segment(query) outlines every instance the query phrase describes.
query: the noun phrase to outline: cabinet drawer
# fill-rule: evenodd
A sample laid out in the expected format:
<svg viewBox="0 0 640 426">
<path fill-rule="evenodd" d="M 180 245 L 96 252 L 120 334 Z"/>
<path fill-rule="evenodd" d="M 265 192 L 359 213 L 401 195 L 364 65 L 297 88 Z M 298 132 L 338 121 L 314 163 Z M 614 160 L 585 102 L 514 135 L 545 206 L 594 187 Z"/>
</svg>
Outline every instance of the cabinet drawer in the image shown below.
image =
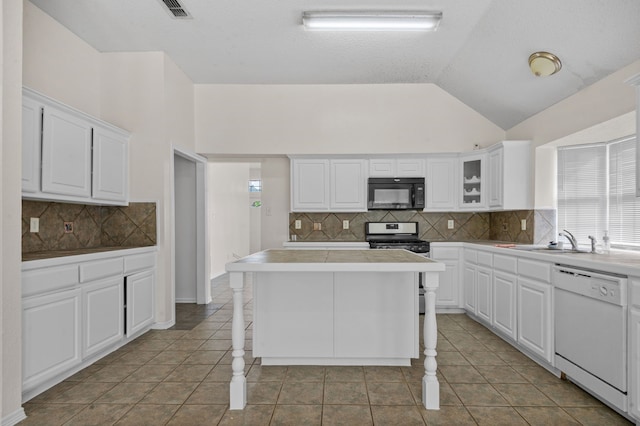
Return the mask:
<svg viewBox="0 0 640 426">
<path fill-rule="evenodd" d="M 444 259 L 457 260 L 459 257 L 459 248 L 453 248 L 433 247 L 431 250 L 431 258 L 439 260 Z"/>
<path fill-rule="evenodd" d="M 80 264 L 80 282 L 86 282 L 117 275 L 123 275 L 123 258 L 119 257 L 114 259 L 110 259 Z"/>
<path fill-rule="evenodd" d="M 477 251 L 477 263 L 480 265 L 487 266 L 491 267 L 493 264 L 493 259 L 492 261 L 493 256 L 492 253 L 485 252 L 481 251 Z"/>
<path fill-rule="evenodd" d="M 518 263 L 517 268 L 519 275 L 524 276 L 549 283 L 551 282 L 551 264 L 525 259 L 518 259 Z"/>
<path fill-rule="evenodd" d="M 630 277 L 629 281 L 630 283 L 630 297 L 629 302 L 631 306 L 636 308 L 640 308 L 640 277 Z"/>
<path fill-rule="evenodd" d="M 22 272 L 22 296 L 25 297 L 40 293 L 45 293 L 51 291 L 78 284 L 79 280 L 78 265 L 65 265 L 63 266 L 46 268 Z"/>
<path fill-rule="evenodd" d="M 477 250 L 464 249 L 464 261 L 472 263 L 477 264 L 477 258 L 478 254 Z"/>
<path fill-rule="evenodd" d="M 155 253 L 145 253 L 143 254 L 128 256 L 124 258 L 124 271 L 126 275 L 135 272 L 147 269 L 152 269 L 155 265 Z"/>
<path fill-rule="evenodd" d="M 513 274 L 517 274 L 517 258 L 508 256 L 498 255 L 494 255 L 493 262 L 494 269 L 501 270 Z"/>
</svg>

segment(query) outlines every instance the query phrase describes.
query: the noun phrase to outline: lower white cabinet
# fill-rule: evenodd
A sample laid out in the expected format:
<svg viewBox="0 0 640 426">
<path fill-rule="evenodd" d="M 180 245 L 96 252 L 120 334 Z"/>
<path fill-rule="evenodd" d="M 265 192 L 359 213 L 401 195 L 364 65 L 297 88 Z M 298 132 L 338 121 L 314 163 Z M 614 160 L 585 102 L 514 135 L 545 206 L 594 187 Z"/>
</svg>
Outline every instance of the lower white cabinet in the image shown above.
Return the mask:
<svg viewBox="0 0 640 426">
<path fill-rule="evenodd" d="M 461 304 L 459 287 L 460 277 L 460 263 L 459 259 L 461 249 L 456 247 L 439 247 L 435 244 L 431 244 L 431 258 L 445 264 L 445 271 L 440 273 L 439 282 L 439 286 L 436 292 L 436 308 L 459 308 Z"/>
<path fill-rule="evenodd" d="M 475 315 L 477 307 L 476 275 L 476 265 L 469 262 L 464 262 L 462 277 L 463 279 L 464 307 L 466 311 L 474 315 Z"/>
<path fill-rule="evenodd" d="M 640 420 L 640 309 L 636 308 L 631 308 L 629 316 L 629 347 L 629 352 L 630 356 L 629 360 L 630 372 L 630 384 L 629 405 L 630 413 L 636 420 Z M 638 288 L 640 291 L 640 282 Z"/>
<path fill-rule="evenodd" d="M 516 314 L 517 276 L 512 274 L 494 269 L 493 278 L 493 307 L 492 326 L 507 337 L 515 341 L 517 339 Z"/>
<path fill-rule="evenodd" d="M 478 265 L 476 272 L 477 309 L 476 314 L 480 319 L 489 324 L 491 324 L 492 316 L 492 269 Z"/>
<path fill-rule="evenodd" d="M 153 271 L 144 271 L 126 277 L 126 332 L 127 336 L 131 336 L 142 330 L 153 323 L 154 319 L 154 291 L 155 283 Z"/>
<path fill-rule="evenodd" d="M 81 363 L 82 359 L 81 340 L 81 290 L 77 288 L 40 296 L 34 296 L 23 299 L 23 387 L 27 389 L 52 378 Z"/>
<path fill-rule="evenodd" d="M 551 291 L 552 289 L 550 284 L 522 277 L 518 277 L 517 283 L 518 295 L 517 323 L 518 327 L 518 343 L 551 364 L 552 361 L 552 349 L 550 315 L 551 303 Z"/>
<path fill-rule="evenodd" d="M 122 339 L 124 332 L 124 301 L 123 281 L 122 277 L 115 277 L 84 286 L 82 292 L 84 312 L 83 313 L 84 333 L 83 356 L 86 357 L 94 354 L 116 343 Z"/>
</svg>

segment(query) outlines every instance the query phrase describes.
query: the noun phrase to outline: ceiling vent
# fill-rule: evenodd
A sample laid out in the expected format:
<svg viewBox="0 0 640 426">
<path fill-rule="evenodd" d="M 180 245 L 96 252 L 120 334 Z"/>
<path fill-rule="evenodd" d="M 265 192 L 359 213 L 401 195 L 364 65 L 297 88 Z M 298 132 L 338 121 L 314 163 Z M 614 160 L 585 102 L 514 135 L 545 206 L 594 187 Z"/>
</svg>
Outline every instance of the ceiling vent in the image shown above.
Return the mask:
<svg viewBox="0 0 640 426">
<path fill-rule="evenodd" d="M 168 10 L 171 15 L 175 18 L 180 19 L 189 19 L 192 17 L 187 10 L 176 0 L 161 0 L 162 2 Z"/>
</svg>

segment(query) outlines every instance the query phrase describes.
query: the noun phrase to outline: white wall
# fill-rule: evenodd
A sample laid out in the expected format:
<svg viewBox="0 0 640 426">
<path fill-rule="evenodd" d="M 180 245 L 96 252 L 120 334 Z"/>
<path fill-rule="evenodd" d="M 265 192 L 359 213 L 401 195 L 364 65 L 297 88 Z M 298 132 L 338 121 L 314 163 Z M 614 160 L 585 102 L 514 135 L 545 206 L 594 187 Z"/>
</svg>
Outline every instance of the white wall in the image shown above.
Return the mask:
<svg viewBox="0 0 640 426">
<path fill-rule="evenodd" d="M 535 208 L 553 208 L 556 204 L 555 178 L 550 180 L 550 176 L 555 177 L 555 150 L 544 146 L 550 142 L 575 143 L 583 139 L 585 143 L 593 141 L 595 137 L 608 137 L 612 139 L 632 133 L 627 130 L 635 127 L 635 116 L 629 113 L 636 110 L 634 88 L 623 82 L 640 71 L 640 59 L 570 97 L 535 115 L 507 131 L 507 139 L 527 139 L 532 140 L 533 167 L 535 191 Z"/>
<path fill-rule="evenodd" d="M 0 315 L 0 424 L 13 424 L 25 416 L 21 406 L 22 372 L 22 348 L 21 264 L 20 252 L 21 240 L 21 143 L 21 106 L 22 76 L 22 29 L 23 25 L 21 0 L 4 0 L 0 5 L 0 17 L 1 21 L 0 40 L 2 47 L 0 53 L 0 166 Z"/>
<path fill-rule="evenodd" d="M 262 162 L 261 172 L 263 188 L 262 195 L 261 220 L 261 249 L 276 248 L 282 248 L 282 243 L 288 240 L 290 201 L 290 164 L 288 158 L 265 158 Z"/>
<path fill-rule="evenodd" d="M 229 163 L 209 162 L 208 167 L 208 179 L 209 225 L 211 268 L 211 278 L 225 273 L 225 263 L 235 260 L 236 256 L 243 257 L 249 254 L 250 230 L 250 199 L 248 191 L 248 186 L 250 163 Z"/>
<path fill-rule="evenodd" d="M 485 146 L 503 139 L 505 134 L 503 130 L 434 84 L 424 84 L 364 85 L 195 85 L 195 131 L 197 151 L 203 154 L 277 154 L 404 153 L 470 151 L 475 143 Z"/>
</svg>

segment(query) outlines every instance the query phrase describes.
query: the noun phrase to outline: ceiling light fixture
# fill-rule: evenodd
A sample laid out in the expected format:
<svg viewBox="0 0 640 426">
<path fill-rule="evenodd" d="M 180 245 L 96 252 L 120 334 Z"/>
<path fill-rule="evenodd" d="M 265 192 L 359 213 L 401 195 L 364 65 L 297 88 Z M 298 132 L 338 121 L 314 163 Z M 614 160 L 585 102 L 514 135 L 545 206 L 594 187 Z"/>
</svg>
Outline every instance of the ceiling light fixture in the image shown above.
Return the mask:
<svg viewBox="0 0 640 426">
<path fill-rule="evenodd" d="M 558 72 L 562 67 L 560 59 L 556 56 L 548 52 L 535 52 L 529 56 L 529 66 L 534 75 L 540 77 L 544 77 L 552 75 Z"/>
<path fill-rule="evenodd" d="M 434 11 L 322 11 L 316 12 L 303 12 L 302 19 L 303 25 L 310 30 L 355 31 L 436 31 L 442 16 L 442 12 Z"/>
</svg>

